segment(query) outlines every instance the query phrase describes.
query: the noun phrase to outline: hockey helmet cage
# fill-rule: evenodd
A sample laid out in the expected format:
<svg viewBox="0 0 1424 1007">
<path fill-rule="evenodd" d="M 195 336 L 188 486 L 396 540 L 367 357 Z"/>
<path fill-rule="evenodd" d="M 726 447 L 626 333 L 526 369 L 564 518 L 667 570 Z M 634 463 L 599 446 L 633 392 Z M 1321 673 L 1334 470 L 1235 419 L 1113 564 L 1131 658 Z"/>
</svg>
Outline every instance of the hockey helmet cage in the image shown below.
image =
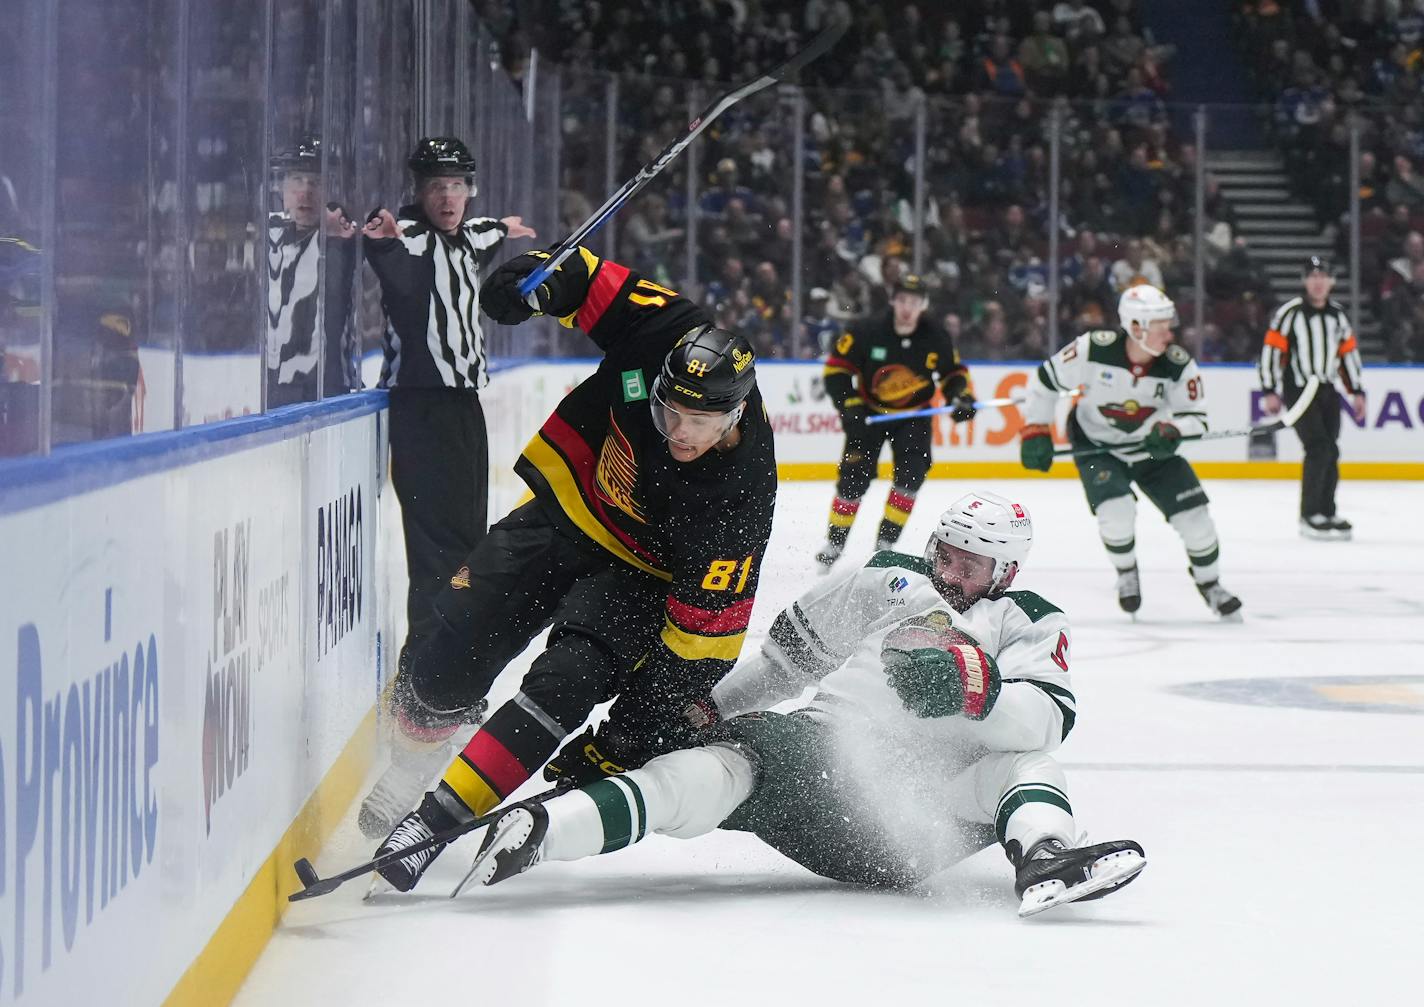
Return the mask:
<svg viewBox="0 0 1424 1007">
<path fill-rule="evenodd" d="M 704 323 L 686 332 L 667 355 L 655 385 L 667 403 L 705 412 L 731 412 L 745 399 L 755 384 L 755 354 L 748 340 L 742 335 Z"/>
<path fill-rule="evenodd" d="M 464 176 L 472 181 L 476 168 L 475 159 L 464 143 L 455 137 L 425 137 L 420 140 L 408 161 L 409 168 L 418 177 Z"/>
</svg>

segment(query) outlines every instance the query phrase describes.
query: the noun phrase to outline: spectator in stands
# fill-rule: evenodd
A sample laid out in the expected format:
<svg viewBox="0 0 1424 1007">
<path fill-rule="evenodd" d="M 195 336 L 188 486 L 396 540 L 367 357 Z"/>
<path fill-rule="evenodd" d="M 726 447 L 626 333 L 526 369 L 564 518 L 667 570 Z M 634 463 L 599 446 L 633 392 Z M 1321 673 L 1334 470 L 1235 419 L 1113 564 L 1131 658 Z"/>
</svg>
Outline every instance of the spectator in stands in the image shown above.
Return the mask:
<svg viewBox="0 0 1424 1007">
<path fill-rule="evenodd" d="M 1036 95 L 1055 95 L 1061 92 L 1070 68 L 1070 58 L 1067 44 L 1053 33 L 1053 16 L 1049 11 L 1041 10 L 1033 15 L 1033 32 L 1020 43 L 1018 50 L 1018 61 L 1024 72 L 1027 84 Z"/>
<path fill-rule="evenodd" d="M 1054 21 L 1067 40 L 1072 45 L 1080 45 L 1103 36 L 1106 32 L 1106 27 L 1101 14 L 1082 0 L 1065 0 L 1055 5 L 1052 12 Z"/>
<path fill-rule="evenodd" d="M 759 211 L 756 197 L 752 190 L 739 183 L 739 169 L 736 161 L 729 156 L 717 161 L 715 181 L 712 187 L 704 191 L 699 198 L 699 208 L 704 215 L 719 216 L 726 212 L 727 204 L 733 200 L 739 200 L 746 211 L 753 214 Z"/>
<path fill-rule="evenodd" d="M 1416 175 L 1412 161 L 1401 153 L 1393 159 L 1393 176 L 1386 186 L 1385 198 L 1388 203 L 1395 206 L 1405 206 L 1412 213 L 1424 210 L 1424 181 Z"/>
<path fill-rule="evenodd" d="M 1017 97 L 1024 94 L 1027 86 L 1024 71 L 1020 63 L 1011 57 L 1011 41 L 1006 35 L 996 35 L 992 41 L 989 54 L 983 58 L 976 79 L 976 90 L 988 92 L 999 97 Z"/>
<path fill-rule="evenodd" d="M 1096 254 L 1089 254 L 1083 257 L 1081 271 L 1064 292 L 1062 297 L 1066 318 L 1072 322 L 1070 327 L 1076 331 L 1103 326 L 1108 322 L 1117 299 L 1117 294 L 1113 289 L 1101 257 Z"/>
<path fill-rule="evenodd" d="M 1136 65 L 1146 49 L 1145 41 L 1134 32 L 1130 19 L 1126 17 L 1119 17 L 1115 20 L 1112 32 L 1103 43 L 1103 54 L 1110 73 L 1123 74 Z"/>
<path fill-rule="evenodd" d="M 670 265 L 677 245 L 686 235 L 685 229 L 671 226 L 668 219 L 668 207 L 666 199 L 657 193 L 645 193 L 639 200 L 634 211 L 630 216 L 622 235 L 630 265 L 639 272 L 664 284 L 671 281 Z"/>
<path fill-rule="evenodd" d="M 803 322 L 803 346 L 809 348 L 809 353 L 824 355 L 829 352 L 836 338 L 842 330 L 841 324 L 829 315 L 830 291 L 821 287 L 815 287 L 808 292 L 807 307 Z"/>
<path fill-rule="evenodd" d="M 1125 247 L 1123 257 L 1114 262 L 1110 271 L 1110 278 L 1114 291 L 1119 294 L 1132 286 L 1146 282 L 1159 289 L 1164 289 L 1164 282 L 1159 265 L 1156 261 L 1146 257 L 1142 239 L 1134 238 L 1128 241 Z"/>
</svg>

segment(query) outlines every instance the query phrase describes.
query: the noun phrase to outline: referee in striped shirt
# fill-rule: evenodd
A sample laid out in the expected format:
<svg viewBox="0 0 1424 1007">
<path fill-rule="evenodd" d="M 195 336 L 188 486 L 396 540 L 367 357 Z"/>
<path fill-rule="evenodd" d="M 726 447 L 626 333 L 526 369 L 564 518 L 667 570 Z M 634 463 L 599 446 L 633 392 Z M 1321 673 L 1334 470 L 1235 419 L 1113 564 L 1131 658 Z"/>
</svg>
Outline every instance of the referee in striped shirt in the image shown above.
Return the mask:
<svg viewBox="0 0 1424 1007">
<path fill-rule="evenodd" d="M 1337 375 L 1344 383 L 1356 421 L 1363 421 L 1365 408 L 1360 357 L 1355 336 L 1343 306 L 1329 298 L 1335 280 L 1329 262 L 1320 256 L 1310 256 L 1302 268 L 1305 296 L 1291 299 L 1278 308 L 1266 333 L 1258 368 L 1266 413 L 1272 414 L 1297 401 L 1310 376 L 1321 382 L 1312 402 L 1294 426 L 1305 450 L 1300 509 L 1301 535 L 1312 539 L 1350 539 L 1352 526 L 1336 513 L 1335 493 L 1338 482 L 1340 405 L 1335 383 Z"/>
<path fill-rule="evenodd" d="M 401 659 L 434 627 L 433 599 L 485 533 L 487 526 L 488 456 L 486 429 L 478 393 L 489 381 L 487 356 L 478 314 L 481 270 L 488 266 L 505 238 L 536 237 L 517 215 L 503 218 L 467 217 L 468 202 L 475 194 L 475 160 L 465 144 L 452 137 L 421 138 L 408 163 L 414 175 L 417 203 L 401 208 L 399 222 L 384 207 L 372 212 L 363 232 L 364 253 L 380 282 L 387 325 L 384 334 L 384 361 L 379 386 L 390 389 L 391 476 L 401 507 L 409 576 L 407 636 Z"/>
</svg>

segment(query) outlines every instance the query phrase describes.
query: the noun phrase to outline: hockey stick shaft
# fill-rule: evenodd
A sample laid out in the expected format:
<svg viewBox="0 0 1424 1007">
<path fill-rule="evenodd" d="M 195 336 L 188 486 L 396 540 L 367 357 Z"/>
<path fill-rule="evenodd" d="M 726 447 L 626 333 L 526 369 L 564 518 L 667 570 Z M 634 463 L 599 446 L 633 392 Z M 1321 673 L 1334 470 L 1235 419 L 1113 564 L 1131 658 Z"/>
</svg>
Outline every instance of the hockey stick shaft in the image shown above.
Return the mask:
<svg viewBox="0 0 1424 1007">
<path fill-rule="evenodd" d="M 453 841 L 461 836 L 492 823 L 509 810 L 502 807 L 434 835 L 430 838 L 399 850 L 395 850 L 325 879 L 317 876 L 309 861 L 304 858 L 294 863 L 294 869 L 304 886 L 302 890 L 287 896 L 290 902 L 300 901 L 328 894 L 348 881 L 363 877 L 401 859 Z M 557 786 L 526 800 L 541 803 L 566 790 Z"/>
<path fill-rule="evenodd" d="M 768 72 L 721 95 L 690 123 L 686 131 L 667 145 L 659 155 L 643 167 L 572 233 L 559 242 L 540 266 L 521 281 L 518 291 L 526 298 L 568 258 L 583 240 L 596 231 L 629 200 L 650 182 L 723 112 L 744 98 L 791 77 L 830 49 L 845 31 L 847 23 L 838 21 L 830 24 L 799 52 Z"/>
<path fill-rule="evenodd" d="M 1253 435 L 1292 427 L 1309 407 L 1317 392 L 1319 385 L 1319 378 L 1311 376 L 1296 403 L 1283 413 L 1268 422 L 1254 426 L 1180 437 L 1180 442 L 1206 441 Z M 1143 449 L 1143 441 L 1127 444 L 1095 447 L 1084 449 L 1069 447 L 1055 450 L 1054 457 L 1068 457 L 1077 458 L 1094 456 L 1119 451 L 1131 452 Z"/>
<path fill-rule="evenodd" d="M 906 412 L 874 415 L 867 418 L 867 424 L 878 424 L 945 414 L 955 411 L 958 407 L 951 405 L 945 405 Z M 1003 397 L 994 399 L 973 402 L 973 406 L 977 410 L 1023 405 L 1027 400 L 1013 397 Z M 1066 394 L 1073 396 L 1080 394 L 1076 389 Z"/>
</svg>

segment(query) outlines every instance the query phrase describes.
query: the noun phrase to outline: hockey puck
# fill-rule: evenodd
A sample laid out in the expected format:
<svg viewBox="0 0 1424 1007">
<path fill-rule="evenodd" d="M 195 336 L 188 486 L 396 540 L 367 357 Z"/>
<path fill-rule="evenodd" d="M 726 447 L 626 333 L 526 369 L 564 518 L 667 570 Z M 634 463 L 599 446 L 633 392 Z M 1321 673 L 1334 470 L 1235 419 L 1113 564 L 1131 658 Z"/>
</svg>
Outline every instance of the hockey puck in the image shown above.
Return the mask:
<svg viewBox="0 0 1424 1007">
<path fill-rule="evenodd" d="M 317 884 L 320 879 L 314 868 L 308 859 L 300 858 L 294 864 L 294 870 L 298 879 L 305 888 L 310 888 Z"/>
</svg>

